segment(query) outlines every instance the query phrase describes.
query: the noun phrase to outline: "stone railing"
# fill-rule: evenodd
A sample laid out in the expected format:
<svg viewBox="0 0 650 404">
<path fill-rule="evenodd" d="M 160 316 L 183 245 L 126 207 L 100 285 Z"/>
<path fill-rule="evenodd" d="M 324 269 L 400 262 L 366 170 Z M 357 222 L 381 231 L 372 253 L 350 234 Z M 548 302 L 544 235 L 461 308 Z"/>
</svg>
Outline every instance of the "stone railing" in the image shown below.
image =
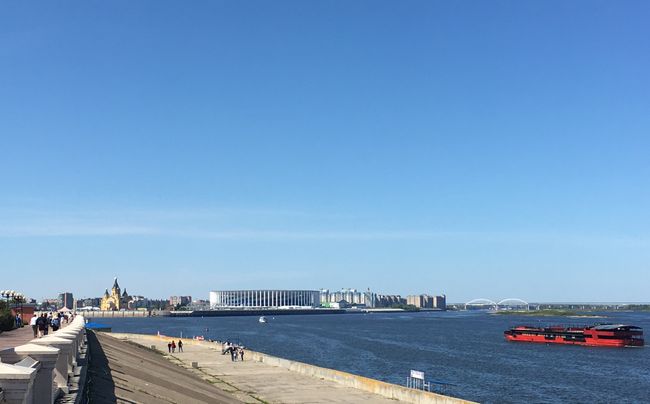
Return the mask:
<svg viewBox="0 0 650 404">
<path fill-rule="evenodd" d="M 0 389 L 4 395 L 2 403 L 15 404 L 51 404 L 60 396 L 70 392 L 70 387 L 78 367 L 79 356 L 85 347 L 85 321 L 83 316 L 76 316 L 74 320 L 64 328 L 41 338 L 32 340 L 29 343 L 0 351 Z"/>
</svg>

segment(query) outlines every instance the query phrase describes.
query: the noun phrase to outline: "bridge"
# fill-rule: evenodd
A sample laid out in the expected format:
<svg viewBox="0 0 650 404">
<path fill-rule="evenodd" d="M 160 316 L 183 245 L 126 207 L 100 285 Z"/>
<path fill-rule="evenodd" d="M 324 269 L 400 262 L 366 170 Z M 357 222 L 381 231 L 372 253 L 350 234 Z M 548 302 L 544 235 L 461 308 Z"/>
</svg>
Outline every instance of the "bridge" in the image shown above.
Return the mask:
<svg viewBox="0 0 650 404">
<path fill-rule="evenodd" d="M 473 308 L 485 309 L 492 310 L 510 310 L 525 307 L 525 311 L 530 309 L 529 303 L 522 299 L 518 298 L 507 298 L 497 301 L 485 298 L 478 298 L 469 301 L 463 305 L 466 310 Z"/>
</svg>

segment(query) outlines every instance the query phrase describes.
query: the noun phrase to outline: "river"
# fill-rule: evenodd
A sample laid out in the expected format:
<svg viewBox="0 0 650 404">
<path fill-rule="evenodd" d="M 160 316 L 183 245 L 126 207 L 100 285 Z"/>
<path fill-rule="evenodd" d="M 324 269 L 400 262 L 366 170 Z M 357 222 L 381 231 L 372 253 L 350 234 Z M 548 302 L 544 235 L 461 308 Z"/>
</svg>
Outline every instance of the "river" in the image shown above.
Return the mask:
<svg viewBox="0 0 650 404">
<path fill-rule="evenodd" d="M 646 335 L 650 329 L 650 313 L 607 313 L 608 318 L 526 317 L 511 315 L 496 315 L 480 311 L 461 312 L 433 312 L 386 314 L 348 314 L 268 317 L 268 323 L 260 324 L 257 317 L 155 318 L 97 318 L 98 322 L 110 325 L 115 332 L 149 333 L 189 337 L 200 334 L 210 339 L 238 341 L 253 350 L 277 356 L 403 385 L 411 369 L 425 371 L 426 378 L 454 384 L 446 389 L 449 395 L 486 403 L 547 403 L 568 402 L 575 403 L 650 402 L 650 348 L 603 348 L 506 342 L 503 337 L 503 330 L 518 324 L 591 324 L 595 322 L 627 323 L 643 327 Z"/>
</svg>

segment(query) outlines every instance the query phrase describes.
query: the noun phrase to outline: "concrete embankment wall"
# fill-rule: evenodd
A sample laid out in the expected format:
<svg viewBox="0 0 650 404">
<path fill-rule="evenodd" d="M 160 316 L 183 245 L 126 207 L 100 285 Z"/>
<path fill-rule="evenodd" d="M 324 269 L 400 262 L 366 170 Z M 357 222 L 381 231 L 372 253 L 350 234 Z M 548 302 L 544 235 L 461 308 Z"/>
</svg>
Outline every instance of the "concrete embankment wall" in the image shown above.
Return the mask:
<svg viewBox="0 0 650 404">
<path fill-rule="evenodd" d="M 349 373 L 316 366 L 273 356 L 253 351 L 247 350 L 247 358 L 272 366 L 280 367 L 300 374 L 330 381 L 349 387 L 369 392 L 400 401 L 418 404 L 472 404 L 473 402 L 453 397 L 413 389 Z M 206 341 L 200 341 L 189 339 L 182 339 L 185 343 L 208 346 L 212 348 L 220 349 L 222 344 Z M 139 338 L 154 340 L 177 338 L 173 337 L 149 335 L 138 335 Z M 127 338 L 133 334 L 112 333 L 117 338 Z"/>
<path fill-rule="evenodd" d="M 316 366 L 272 356 L 256 352 L 249 352 L 249 356 L 254 360 L 270 365 L 288 369 L 288 370 L 302 374 L 335 382 L 339 384 L 380 395 L 389 398 L 411 403 L 426 404 L 424 403 L 447 404 L 472 403 L 470 401 L 428 392 L 412 389 L 397 385 L 349 373 Z"/>
</svg>

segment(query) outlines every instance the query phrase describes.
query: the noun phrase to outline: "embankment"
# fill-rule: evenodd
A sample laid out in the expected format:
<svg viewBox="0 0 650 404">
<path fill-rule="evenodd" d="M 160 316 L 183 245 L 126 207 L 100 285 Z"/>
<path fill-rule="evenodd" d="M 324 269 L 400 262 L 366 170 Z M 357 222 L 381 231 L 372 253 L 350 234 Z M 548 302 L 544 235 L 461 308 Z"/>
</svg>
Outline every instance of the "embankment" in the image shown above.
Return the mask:
<svg viewBox="0 0 650 404">
<path fill-rule="evenodd" d="M 221 345 L 213 342 L 184 339 L 185 353 L 167 354 L 167 343 L 173 339 L 178 342 L 178 338 L 148 335 L 114 333 L 114 337 L 122 339 L 160 350 L 171 360 L 178 361 L 190 370 L 195 370 L 203 376 L 213 378 L 209 381 L 216 384 L 222 383 L 238 390 L 248 392 L 253 396 L 268 402 L 298 403 L 303 402 L 336 402 L 340 400 L 347 402 L 359 402 L 388 403 L 396 401 L 423 404 L 462 404 L 471 402 L 458 398 L 417 390 L 348 373 L 307 364 L 257 352 L 247 351 L 245 362 L 231 362 L 228 356 L 221 355 Z"/>
</svg>

